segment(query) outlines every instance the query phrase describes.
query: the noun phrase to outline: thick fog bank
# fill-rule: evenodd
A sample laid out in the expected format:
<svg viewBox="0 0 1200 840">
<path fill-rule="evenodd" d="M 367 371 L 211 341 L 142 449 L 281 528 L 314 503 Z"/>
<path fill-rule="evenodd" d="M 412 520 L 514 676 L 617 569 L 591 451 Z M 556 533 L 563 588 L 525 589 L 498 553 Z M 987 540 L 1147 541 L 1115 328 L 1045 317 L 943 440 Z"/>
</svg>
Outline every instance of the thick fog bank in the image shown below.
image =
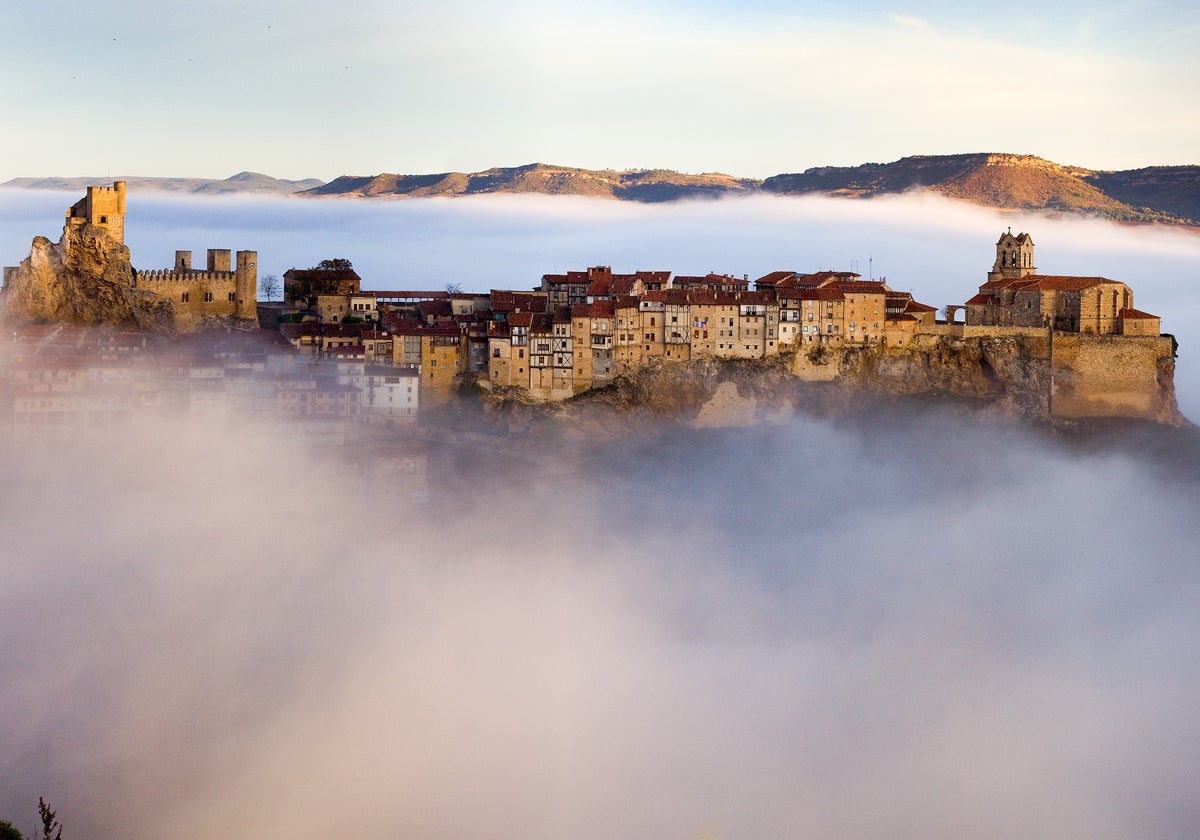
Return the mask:
<svg viewBox="0 0 1200 840">
<path fill-rule="evenodd" d="M 1083 454 L 1015 430 L 924 410 L 878 423 L 799 420 L 784 428 L 642 436 L 628 445 L 565 447 L 533 460 L 508 452 L 483 496 L 442 475 L 435 504 L 411 514 L 362 472 L 308 456 L 276 431 L 139 425 L 107 444 L 6 452 L 0 465 L 3 560 L 0 573 L 0 816 L 32 832 L 37 795 L 49 797 L 71 836 L 93 840 L 331 836 L 574 839 L 622 837 L 909 838 L 1195 837 L 1200 827 L 1193 782 L 1200 770 L 1199 576 L 1193 483 L 1170 478 L 1137 451 Z M 470 452 L 474 473 L 487 477 L 487 453 Z"/>
<path fill-rule="evenodd" d="M 603 263 L 619 271 L 660 268 L 681 274 L 726 273 L 754 278 L 775 270 L 851 269 L 886 281 L 938 308 L 970 299 L 992 265 L 997 237 L 1008 227 L 1033 234 L 1039 272 L 1050 274 L 1099 275 L 1129 283 L 1138 308 L 1162 316 L 1163 331 L 1175 333 L 1181 345 L 1177 381 L 1181 408 L 1188 417 L 1200 417 L 1200 295 L 1200 236 L 1176 228 L 1116 225 L 1100 221 L 1056 220 L 1024 213 L 999 213 L 932 197 L 894 197 L 868 201 L 759 197 L 653 205 L 565 197 L 503 196 L 423 200 L 266 199 L 246 197 L 202 198 L 145 193 L 130 195 L 126 238 L 138 269 L 173 266 L 175 249 L 192 250 L 199 261 L 208 247 L 258 250 L 260 274 L 277 274 L 333 257 L 350 259 L 370 289 L 441 289 L 453 282 L 468 291 L 538 286 L 541 276 Z M 11 266 L 28 254 L 32 235 L 60 236 L 62 214 L 74 199 L 72 194 L 0 189 L 0 263 Z"/>
</svg>

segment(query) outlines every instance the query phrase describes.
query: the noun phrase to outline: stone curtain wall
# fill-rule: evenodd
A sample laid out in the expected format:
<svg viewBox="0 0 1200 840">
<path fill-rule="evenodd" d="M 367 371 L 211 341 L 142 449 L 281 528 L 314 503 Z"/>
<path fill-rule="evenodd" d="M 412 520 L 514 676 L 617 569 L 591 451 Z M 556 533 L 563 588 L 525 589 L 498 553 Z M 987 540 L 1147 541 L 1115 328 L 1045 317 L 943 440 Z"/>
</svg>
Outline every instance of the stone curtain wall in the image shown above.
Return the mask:
<svg viewBox="0 0 1200 840">
<path fill-rule="evenodd" d="M 1053 346 L 1053 367 L 1052 415 L 1059 417 L 1073 418 L 1094 417 L 1125 417 L 1149 419 L 1167 422 L 1178 413 L 1173 390 L 1174 359 L 1170 337 L 1101 336 L 1056 334 Z"/>
</svg>

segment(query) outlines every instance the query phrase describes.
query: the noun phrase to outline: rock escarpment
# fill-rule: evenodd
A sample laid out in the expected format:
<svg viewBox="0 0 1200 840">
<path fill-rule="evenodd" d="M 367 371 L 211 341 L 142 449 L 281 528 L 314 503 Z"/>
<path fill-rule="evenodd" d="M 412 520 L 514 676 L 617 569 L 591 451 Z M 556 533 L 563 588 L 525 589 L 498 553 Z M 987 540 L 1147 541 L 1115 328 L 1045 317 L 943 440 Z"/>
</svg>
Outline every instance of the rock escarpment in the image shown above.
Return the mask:
<svg viewBox="0 0 1200 840">
<path fill-rule="evenodd" d="M 610 413 L 636 413 L 651 418 L 674 418 L 697 427 L 742 426 L 782 422 L 797 412 L 828 416 L 855 411 L 874 398 L 949 398 L 964 409 L 1033 422 L 1070 422 L 1100 418 L 1142 420 L 1177 427 L 1189 424 L 1177 408 L 1173 382 L 1174 356 L 1170 337 L 1122 337 L 1055 334 L 1054 338 L 1023 336 L 928 337 L 901 348 L 873 345 L 796 351 L 768 360 L 657 362 L 619 377 L 612 386 L 580 395 L 567 403 L 497 402 L 491 408 L 525 426 L 532 415 L 569 416 L 573 425 Z"/>
<path fill-rule="evenodd" d="M 41 235 L 33 240 L 30 256 L 14 269 L 7 269 L 2 302 L 5 315 L 18 320 L 55 322 L 89 326 L 105 326 L 165 333 L 174 332 L 173 304 L 150 291 L 135 287 L 129 249 L 103 228 L 93 224 L 67 225 L 59 242 L 54 244 Z"/>
</svg>

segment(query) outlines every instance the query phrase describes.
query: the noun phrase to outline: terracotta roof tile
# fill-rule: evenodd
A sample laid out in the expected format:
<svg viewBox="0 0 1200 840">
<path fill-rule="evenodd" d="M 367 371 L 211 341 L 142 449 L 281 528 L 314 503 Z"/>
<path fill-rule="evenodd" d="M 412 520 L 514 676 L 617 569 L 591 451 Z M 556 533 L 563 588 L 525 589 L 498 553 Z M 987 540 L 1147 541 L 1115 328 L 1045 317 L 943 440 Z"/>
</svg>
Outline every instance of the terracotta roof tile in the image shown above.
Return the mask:
<svg viewBox="0 0 1200 840">
<path fill-rule="evenodd" d="M 1049 275 L 1029 275 L 1025 279 L 1033 281 L 1032 287 L 1040 291 L 1078 291 L 1100 285 L 1116 283 L 1116 281 L 1101 277 L 1084 277 Z"/>
</svg>

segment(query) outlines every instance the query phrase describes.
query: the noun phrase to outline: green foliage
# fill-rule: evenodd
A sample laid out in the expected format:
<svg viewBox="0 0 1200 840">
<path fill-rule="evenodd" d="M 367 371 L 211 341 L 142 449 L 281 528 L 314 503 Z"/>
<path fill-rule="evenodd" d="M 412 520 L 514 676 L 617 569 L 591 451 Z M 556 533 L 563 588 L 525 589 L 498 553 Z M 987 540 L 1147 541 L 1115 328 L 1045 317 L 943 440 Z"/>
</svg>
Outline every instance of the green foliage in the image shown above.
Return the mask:
<svg viewBox="0 0 1200 840">
<path fill-rule="evenodd" d="M 20 831 L 9 821 L 0 821 L 0 840 L 25 840 Z"/>
<path fill-rule="evenodd" d="M 39 813 L 42 823 L 42 833 L 41 840 L 61 840 L 62 828 L 56 818 L 56 814 L 42 797 L 39 797 L 38 804 Z"/>
<path fill-rule="evenodd" d="M 312 270 L 333 271 L 345 271 L 352 270 L 352 265 L 349 260 L 342 258 L 334 258 L 320 261 Z"/>
<path fill-rule="evenodd" d="M 832 355 L 832 351 L 825 345 L 821 344 L 816 344 L 807 351 L 807 358 L 814 364 L 822 365 L 827 363 Z"/>
</svg>

